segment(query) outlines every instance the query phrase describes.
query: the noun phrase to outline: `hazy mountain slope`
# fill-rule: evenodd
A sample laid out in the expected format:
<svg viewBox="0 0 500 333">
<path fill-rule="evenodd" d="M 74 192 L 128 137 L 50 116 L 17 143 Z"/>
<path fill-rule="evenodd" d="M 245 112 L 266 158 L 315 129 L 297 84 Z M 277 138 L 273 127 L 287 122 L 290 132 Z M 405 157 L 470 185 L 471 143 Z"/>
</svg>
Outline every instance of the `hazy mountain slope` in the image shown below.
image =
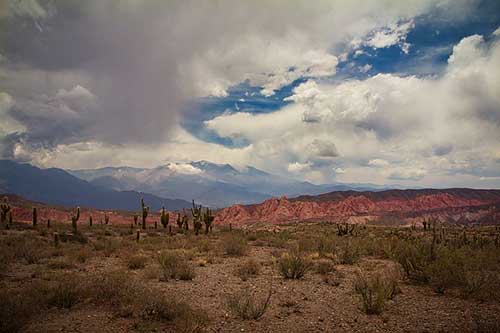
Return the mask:
<svg viewBox="0 0 500 333">
<path fill-rule="evenodd" d="M 333 191 L 359 189 L 355 186 L 350 186 L 343 184 L 336 184 L 318 185 L 271 174 L 250 166 L 238 170 L 228 164 L 217 164 L 205 161 L 199 161 L 188 163 L 171 163 L 150 169 L 122 167 L 110 167 L 92 170 L 70 170 L 69 172 L 78 177 L 97 185 L 119 190 L 130 190 L 143 191 L 163 197 L 181 198 L 188 201 L 193 199 L 205 205 L 223 207 L 237 203 L 242 204 L 256 203 L 271 197 L 284 195 L 293 196 L 307 194 L 313 195 Z M 369 185 L 360 185 L 359 190 L 372 189 Z"/>
<path fill-rule="evenodd" d="M 173 210 L 189 206 L 189 202 L 176 199 L 166 199 L 146 193 L 142 194 L 135 191 L 117 191 L 95 185 L 74 176 L 63 170 L 55 168 L 42 169 L 26 164 L 5 160 L 0 160 L 0 192 L 17 194 L 31 200 L 70 207 L 76 206 L 91 207 L 102 209 L 113 209 L 136 210 L 139 205 L 140 199 L 143 196 L 152 209 L 158 209 L 163 206 Z"/>
</svg>

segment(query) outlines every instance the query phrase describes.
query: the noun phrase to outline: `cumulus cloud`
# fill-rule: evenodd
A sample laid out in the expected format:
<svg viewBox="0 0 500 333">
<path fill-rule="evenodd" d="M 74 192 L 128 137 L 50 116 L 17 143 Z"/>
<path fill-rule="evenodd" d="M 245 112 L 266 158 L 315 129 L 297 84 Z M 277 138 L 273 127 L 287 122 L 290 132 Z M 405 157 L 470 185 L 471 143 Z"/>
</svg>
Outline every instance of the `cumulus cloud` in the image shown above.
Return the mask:
<svg viewBox="0 0 500 333">
<path fill-rule="evenodd" d="M 294 162 L 288 164 L 288 171 L 294 173 L 299 173 L 310 170 L 311 168 L 311 164 L 310 162 L 304 163 Z"/>
<path fill-rule="evenodd" d="M 293 103 L 276 112 L 264 115 L 246 114 L 240 128 L 232 127 L 242 115 L 221 115 L 206 124 L 221 136 L 244 136 L 249 140 L 256 155 L 272 152 L 275 159 L 295 163 L 314 161 L 313 170 L 317 170 L 316 163 L 325 161 L 322 157 L 326 156 L 338 158 L 349 170 L 349 174 L 339 174 L 340 179 L 347 181 L 365 181 L 396 182 L 427 184 L 455 184 L 456 179 L 462 179 L 472 185 L 482 176 L 499 177 L 500 164 L 496 154 L 500 151 L 500 97 L 499 93 L 500 43 L 496 40 L 486 43 L 480 35 L 463 38 L 454 48 L 446 69 L 441 77 L 402 76 L 391 74 L 378 74 L 363 80 L 353 80 L 332 84 L 310 80 L 298 86 L 286 100 Z M 334 176 L 327 173 L 325 178 Z"/>
<path fill-rule="evenodd" d="M 395 23 L 376 31 L 370 35 L 364 43 L 364 45 L 374 48 L 384 48 L 389 47 L 394 45 L 398 45 L 404 53 L 409 53 L 410 44 L 406 42 L 406 37 L 409 31 L 414 28 L 414 24 L 413 20 L 408 20 Z"/>
<path fill-rule="evenodd" d="M 201 4 L 197 1 L 79 1 L 6 0 L 0 8 L 3 31 L 0 52 L 7 61 L 0 64 L 3 87 L 15 100 L 26 108 L 30 101 L 37 100 L 37 106 L 43 99 L 36 96 L 55 96 L 60 89 L 68 91 L 78 86 L 84 87 L 94 95 L 99 107 L 91 110 L 82 133 L 91 133 L 93 139 L 104 144 L 161 144 L 171 139 L 171 134 L 187 110 L 186 103 L 197 97 L 210 95 L 224 97 L 229 87 L 245 81 L 261 88 L 261 93 L 269 97 L 278 89 L 301 77 L 318 78 L 335 75 L 338 57 L 331 51 L 346 40 L 361 38 L 372 31 L 431 10 L 444 1 L 432 0 L 390 3 L 386 8 L 377 1 L 321 2 L 295 2 L 269 1 L 265 3 L 224 1 Z M 75 143 L 87 141 L 85 137 L 78 139 L 75 134 L 70 141 Z"/>
<path fill-rule="evenodd" d="M 274 172 L 293 172 L 315 181 L 384 181 L 392 180 L 437 182 L 462 173 L 474 182 L 478 175 L 497 178 L 499 167 L 495 153 L 499 152 L 499 48 L 497 39 L 490 41 L 479 36 L 468 37 L 455 46 L 444 74 L 437 78 L 379 74 L 366 79 L 331 82 L 325 79 L 335 75 L 339 61 L 347 61 L 347 51 L 338 47 L 345 45 L 352 51 L 363 46 L 381 48 L 397 45 L 406 53 L 410 49 L 405 37 L 413 27 L 413 18 L 438 8 L 443 10 L 469 7 L 470 3 L 447 0 L 393 1 L 382 7 L 380 1 L 298 2 L 269 1 L 264 4 L 257 2 L 227 1 L 201 3 L 197 1 L 62 1 L 0 1 L 0 21 L 2 28 L 0 74 L 3 92 L 0 96 L 0 141 L 2 157 L 29 160 L 40 165 L 75 168 L 111 165 L 153 166 L 168 161 L 210 160 L 218 163 L 249 164 Z M 232 148 L 202 140 L 180 127 L 181 118 L 189 116 L 188 102 L 203 96 L 227 96 L 229 87 L 245 82 L 261 90 L 261 94 L 268 96 L 299 78 L 307 78 L 286 100 L 290 104 L 277 111 L 262 115 L 246 112 L 226 113 L 205 122 L 205 127 L 222 137 L 245 143 L 244 147 Z M 385 160 L 390 165 L 371 165 L 368 161 Z M 366 65 L 359 71 L 372 73 Z"/>
</svg>

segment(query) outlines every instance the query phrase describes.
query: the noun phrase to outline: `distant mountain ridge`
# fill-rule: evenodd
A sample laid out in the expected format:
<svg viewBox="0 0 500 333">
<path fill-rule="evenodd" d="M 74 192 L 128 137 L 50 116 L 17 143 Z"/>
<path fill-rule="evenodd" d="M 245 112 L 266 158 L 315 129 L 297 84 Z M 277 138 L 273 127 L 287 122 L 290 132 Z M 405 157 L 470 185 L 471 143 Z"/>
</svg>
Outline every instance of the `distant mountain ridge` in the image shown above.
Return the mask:
<svg viewBox="0 0 500 333">
<path fill-rule="evenodd" d="M 177 198 L 183 199 L 188 201 L 193 199 L 204 205 L 215 207 L 224 207 L 236 204 L 250 204 L 281 195 L 293 196 L 305 194 L 313 195 L 332 191 L 353 190 L 378 190 L 379 188 L 371 185 L 337 184 L 316 185 L 311 183 L 271 174 L 251 166 L 247 166 L 239 170 L 228 164 L 218 164 L 205 161 L 197 161 L 188 163 L 169 163 L 155 168 L 107 167 L 99 169 L 67 170 L 73 175 L 96 185 L 117 190 L 132 190 L 148 192 L 162 197 Z"/>
<path fill-rule="evenodd" d="M 137 210 L 140 204 L 140 200 L 142 196 L 152 209 L 159 209 L 163 206 L 170 210 L 176 210 L 191 206 L 189 202 L 177 199 L 166 199 L 155 195 L 133 191 L 119 191 L 93 184 L 72 175 L 64 170 L 55 168 L 41 169 L 28 164 L 5 160 L 0 160 L 0 193 L 10 193 L 19 195 L 29 200 L 68 207 L 82 206 L 100 209 Z"/>
<path fill-rule="evenodd" d="M 367 191 L 363 192 L 349 191 L 332 192 L 314 196 L 301 196 L 290 199 L 285 197 L 269 199 L 259 204 L 249 205 L 236 205 L 219 210 L 215 222 L 222 224 L 250 224 L 258 222 L 266 222 L 275 224 L 313 220 L 320 221 L 366 223 L 372 221 L 377 221 L 386 217 L 394 217 L 407 221 L 418 221 L 424 218 L 435 218 L 442 222 L 472 221 L 490 223 L 500 223 L 500 190 L 486 190 L 459 188 L 446 189 L 388 190 L 379 192 Z"/>
</svg>

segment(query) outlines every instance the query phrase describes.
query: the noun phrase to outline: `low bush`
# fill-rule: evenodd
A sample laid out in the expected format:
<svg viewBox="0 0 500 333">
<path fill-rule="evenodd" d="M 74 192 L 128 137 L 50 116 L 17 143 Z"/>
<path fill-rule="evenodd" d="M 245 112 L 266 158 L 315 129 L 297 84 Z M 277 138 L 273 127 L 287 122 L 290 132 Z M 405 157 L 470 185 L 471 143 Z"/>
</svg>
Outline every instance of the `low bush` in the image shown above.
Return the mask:
<svg viewBox="0 0 500 333">
<path fill-rule="evenodd" d="M 229 234 L 224 236 L 221 242 L 222 248 L 225 254 L 231 256 L 242 256 L 246 254 L 248 250 L 248 246 L 246 238 L 236 234 Z"/>
<path fill-rule="evenodd" d="M 311 261 L 306 257 L 298 251 L 291 251 L 283 254 L 278 261 L 278 267 L 281 274 L 284 278 L 289 279 L 298 279 L 303 278 L 305 274 L 311 267 Z"/>
<path fill-rule="evenodd" d="M 344 240 L 337 249 L 337 258 L 339 263 L 342 264 L 348 265 L 352 265 L 358 262 L 361 257 L 361 253 L 359 248 L 356 243 L 349 241 L 351 240 Z"/>
<path fill-rule="evenodd" d="M 385 272 L 384 273 L 378 272 L 372 275 L 370 275 L 360 270 L 356 274 L 354 285 L 354 291 L 361 297 L 362 307 L 363 311 L 369 314 L 380 314 L 384 309 L 386 301 L 393 298 L 399 291 L 396 274 Z"/>
<path fill-rule="evenodd" d="M 170 279 L 191 280 L 195 277 L 195 272 L 193 267 L 185 257 L 177 251 L 173 250 L 168 250 L 160 253 L 158 257 L 158 261 L 162 274 L 163 279 L 167 280 Z"/>
<path fill-rule="evenodd" d="M 250 259 L 240 264 L 235 271 L 235 275 L 239 277 L 244 281 L 248 280 L 248 278 L 257 276 L 259 274 L 260 270 L 260 265 L 257 261 L 253 259 Z"/>
<path fill-rule="evenodd" d="M 143 269 L 146 265 L 147 260 L 148 258 L 146 256 L 142 255 L 132 255 L 134 256 L 130 256 L 127 260 L 127 267 L 130 269 L 134 270 L 139 269 Z"/>
<path fill-rule="evenodd" d="M 228 296 L 227 301 L 227 305 L 230 311 L 242 319 L 247 320 L 251 319 L 256 320 L 262 317 L 265 313 L 270 303 L 271 298 L 272 294 L 272 289 L 270 289 L 268 294 L 266 298 L 260 300 L 247 289 L 242 291 Z"/>
<path fill-rule="evenodd" d="M 325 260 L 319 260 L 315 262 L 314 267 L 314 271 L 318 274 L 325 275 L 330 273 L 335 272 L 335 266 L 331 260 Z"/>
</svg>

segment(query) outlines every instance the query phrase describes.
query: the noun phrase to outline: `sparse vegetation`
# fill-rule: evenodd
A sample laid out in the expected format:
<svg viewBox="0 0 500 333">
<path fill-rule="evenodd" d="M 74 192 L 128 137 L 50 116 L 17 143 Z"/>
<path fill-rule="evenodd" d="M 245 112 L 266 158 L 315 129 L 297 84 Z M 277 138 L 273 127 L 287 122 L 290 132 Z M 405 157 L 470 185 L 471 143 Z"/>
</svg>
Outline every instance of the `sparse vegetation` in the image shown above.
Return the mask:
<svg viewBox="0 0 500 333">
<path fill-rule="evenodd" d="M 304 255 L 295 249 L 294 251 L 287 252 L 282 255 L 278 262 L 278 266 L 281 274 L 285 279 L 298 279 L 303 278 L 305 274 L 311 267 L 311 261 Z"/>
<path fill-rule="evenodd" d="M 133 270 L 140 269 L 144 268 L 146 266 L 147 258 L 146 256 L 142 255 L 133 255 L 127 259 L 127 266 L 128 268 Z"/>
<path fill-rule="evenodd" d="M 242 319 L 247 320 L 257 320 L 263 316 L 268 308 L 271 300 L 272 292 L 272 288 L 270 288 L 267 297 L 259 300 L 256 296 L 251 293 L 249 289 L 245 289 L 242 291 L 228 296 L 227 301 L 227 305 L 230 311 L 235 314 Z"/>
<path fill-rule="evenodd" d="M 184 228 L 181 214 L 182 234 L 176 227 L 173 235 L 165 228 L 142 230 L 140 242 L 136 242 L 134 230 L 130 234 L 130 224 L 80 225 L 76 233 L 72 232 L 72 225 L 52 220 L 50 233 L 31 228 L 31 214 L 26 224 L 14 223 L 11 228 L 0 233 L 1 331 L 16 332 L 36 323 L 34 319 L 46 312 L 65 313 L 93 308 L 112 312 L 115 318 L 133 322 L 136 330 L 199 331 L 213 317 L 229 315 L 219 312 L 229 310 L 237 320 L 257 320 L 270 311 L 273 316 L 294 313 L 302 315 L 304 307 L 326 320 L 319 309 L 326 310 L 322 297 L 333 294 L 336 302 L 346 309 L 358 307 L 367 314 L 382 314 L 389 307 L 403 307 L 408 314 L 408 306 L 425 306 L 435 297 L 447 297 L 446 301 L 461 309 L 478 300 L 475 307 L 490 314 L 476 322 L 474 327 L 491 327 L 500 296 L 500 244 L 495 243 L 495 236 L 500 230 L 492 228 L 458 229 L 427 226 L 426 230 L 399 227 L 383 228 L 373 226 L 359 227 L 351 234 L 339 236 L 336 225 L 285 226 L 279 231 L 255 230 L 247 233 L 237 229 L 217 228 L 206 236 Z M 278 301 L 271 304 L 267 278 L 276 274 L 295 281 L 283 282 L 276 294 Z M 191 307 L 190 302 L 198 302 L 201 295 L 217 308 L 209 308 L 202 303 L 200 309 Z M 406 279 L 404 287 L 412 290 L 397 297 L 400 279 Z M 59 245 L 54 247 L 54 234 L 59 235 Z M 320 298 L 311 311 L 309 304 Z M 158 280 L 168 282 L 159 287 Z M 173 280 L 193 281 L 188 283 Z"/>
<path fill-rule="evenodd" d="M 242 256 L 246 254 L 248 250 L 248 246 L 246 238 L 240 236 L 236 234 L 228 234 L 223 237 L 222 242 L 222 248 L 225 254 L 232 256 Z"/>
<path fill-rule="evenodd" d="M 185 255 L 178 251 L 172 250 L 168 250 L 160 253 L 158 257 L 158 262 L 160 266 L 162 273 L 162 278 L 166 280 L 172 279 L 187 280 L 191 280 L 195 277 L 195 272 L 193 267 L 191 263 L 186 259 Z"/>
<path fill-rule="evenodd" d="M 360 270 L 356 274 L 354 285 L 354 289 L 361 299 L 362 309 L 368 314 L 380 314 L 384 309 L 387 300 L 391 299 L 400 291 L 397 282 L 397 276 L 392 272 L 387 271 L 381 272 L 376 272 L 370 275 L 366 272 Z"/>
<path fill-rule="evenodd" d="M 248 280 L 249 278 L 257 276 L 259 274 L 261 266 L 255 259 L 249 259 L 239 265 L 235 271 L 235 275 L 239 277 L 244 281 Z"/>
</svg>

